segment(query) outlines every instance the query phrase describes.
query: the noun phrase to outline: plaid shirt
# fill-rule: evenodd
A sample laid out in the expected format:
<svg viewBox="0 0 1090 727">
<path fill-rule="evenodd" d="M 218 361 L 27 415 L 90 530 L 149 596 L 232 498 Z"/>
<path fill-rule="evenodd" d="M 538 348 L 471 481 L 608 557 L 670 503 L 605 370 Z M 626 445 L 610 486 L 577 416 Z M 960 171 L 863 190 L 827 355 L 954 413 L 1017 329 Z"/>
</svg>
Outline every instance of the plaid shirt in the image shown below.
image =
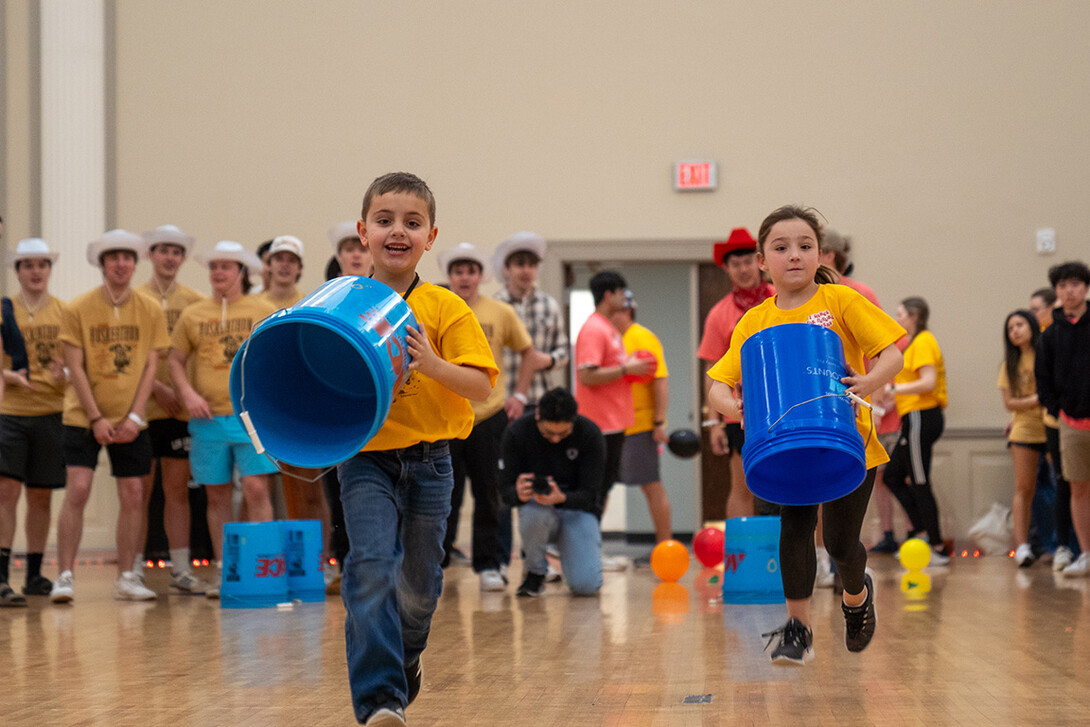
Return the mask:
<svg viewBox="0 0 1090 727">
<path fill-rule="evenodd" d="M 535 405 L 541 397 L 552 385 L 550 381 L 552 372 L 563 372 L 570 357 L 569 344 L 560 307 L 554 298 L 536 288 L 522 300 L 515 298 L 505 286 L 493 297 L 512 306 L 528 330 L 536 350 L 551 355 L 554 360 L 553 367 L 534 373 L 527 396 L 529 405 Z M 507 376 L 508 396 L 514 394 L 521 358 L 517 352 L 504 350 L 504 364 Z"/>
</svg>

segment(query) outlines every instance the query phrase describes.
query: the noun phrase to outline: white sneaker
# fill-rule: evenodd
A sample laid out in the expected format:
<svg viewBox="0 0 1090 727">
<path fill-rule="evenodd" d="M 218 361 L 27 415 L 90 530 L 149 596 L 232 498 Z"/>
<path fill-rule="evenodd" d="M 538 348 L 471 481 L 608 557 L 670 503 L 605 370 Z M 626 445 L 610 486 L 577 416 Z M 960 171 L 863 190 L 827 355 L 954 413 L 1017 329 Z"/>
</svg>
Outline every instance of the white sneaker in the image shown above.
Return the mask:
<svg viewBox="0 0 1090 727">
<path fill-rule="evenodd" d="M 171 578 L 170 587 L 178 590 L 180 593 L 194 595 L 204 595 L 209 587 L 209 585 L 187 570 L 180 573 L 174 573 Z"/>
<path fill-rule="evenodd" d="M 483 570 L 479 575 L 480 583 L 480 590 L 487 592 L 499 592 L 504 591 L 507 584 L 507 582 L 498 569 Z"/>
<path fill-rule="evenodd" d="M 933 549 L 933 547 L 929 563 L 930 566 L 941 567 L 948 566 L 951 561 L 951 557 Z"/>
<path fill-rule="evenodd" d="M 1056 550 L 1053 556 L 1052 567 L 1053 571 L 1059 572 L 1063 570 L 1072 563 L 1074 559 L 1074 555 L 1072 550 L 1066 546 L 1059 546 Z"/>
<path fill-rule="evenodd" d="M 73 575 L 70 570 L 64 570 L 53 583 L 50 594 L 50 598 L 53 603 L 67 603 L 74 600 Z"/>
<path fill-rule="evenodd" d="M 1062 572 L 1063 577 L 1087 577 L 1090 573 L 1090 552 L 1083 551 L 1076 560 L 1065 568 Z"/>
<path fill-rule="evenodd" d="M 623 572 L 627 570 L 630 562 L 629 559 L 623 556 L 607 556 L 603 555 L 601 559 L 601 565 L 603 572 Z M 548 575 L 545 580 L 548 582 Z"/>
<path fill-rule="evenodd" d="M 1034 563 L 1035 559 L 1031 546 L 1027 543 L 1022 543 L 1017 547 L 1014 558 L 1019 568 L 1028 568 Z"/>
<path fill-rule="evenodd" d="M 556 583 L 562 581 L 562 575 L 560 571 L 555 568 L 551 563 L 547 567 L 547 572 L 545 576 L 545 583 Z"/>
<path fill-rule="evenodd" d="M 817 563 L 816 570 L 815 587 L 824 588 L 832 588 L 834 585 L 835 577 L 832 571 L 831 564 L 831 560 L 828 552 L 820 548 L 817 552 Z"/>
<path fill-rule="evenodd" d="M 114 597 L 117 600 L 123 600 L 140 601 L 153 600 L 157 598 L 157 594 L 142 584 L 139 577 L 131 571 L 126 571 L 119 576 L 115 582 Z"/>
</svg>

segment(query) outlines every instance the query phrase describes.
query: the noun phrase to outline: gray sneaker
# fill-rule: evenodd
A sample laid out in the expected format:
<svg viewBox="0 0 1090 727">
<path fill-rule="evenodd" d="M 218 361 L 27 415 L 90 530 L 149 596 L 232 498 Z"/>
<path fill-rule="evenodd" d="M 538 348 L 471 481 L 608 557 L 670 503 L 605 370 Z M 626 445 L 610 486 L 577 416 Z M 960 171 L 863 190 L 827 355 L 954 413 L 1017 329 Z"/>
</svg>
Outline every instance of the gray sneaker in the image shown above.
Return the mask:
<svg viewBox="0 0 1090 727">
<path fill-rule="evenodd" d="M 189 571 L 172 574 L 171 578 L 170 587 L 177 590 L 180 594 L 191 595 L 204 595 L 210 586 L 202 580 L 198 578 Z"/>
<path fill-rule="evenodd" d="M 813 659 L 814 654 L 812 646 L 813 640 L 812 630 L 805 626 L 798 619 L 790 618 L 782 628 L 761 635 L 770 638 L 765 648 L 769 646 L 778 638 L 778 642 L 771 655 L 772 664 L 785 665 L 803 665 Z"/>
</svg>

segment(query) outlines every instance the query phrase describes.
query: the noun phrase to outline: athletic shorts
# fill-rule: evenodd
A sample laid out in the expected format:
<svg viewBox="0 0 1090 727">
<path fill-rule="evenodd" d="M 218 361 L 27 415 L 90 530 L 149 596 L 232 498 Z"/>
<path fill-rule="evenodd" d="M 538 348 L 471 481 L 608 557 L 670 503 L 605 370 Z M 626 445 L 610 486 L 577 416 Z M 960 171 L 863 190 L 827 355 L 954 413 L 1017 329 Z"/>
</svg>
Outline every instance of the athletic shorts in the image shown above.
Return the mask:
<svg viewBox="0 0 1090 727">
<path fill-rule="evenodd" d="M 1044 455 L 1047 451 L 1047 446 L 1045 442 L 1037 443 L 1031 443 L 1012 441 L 1008 441 L 1007 446 L 1008 448 L 1015 447 L 1030 449 Z"/>
<path fill-rule="evenodd" d="M 173 418 L 166 418 L 149 421 L 148 432 L 151 439 L 153 458 L 188 459 L 190 450 L 191 439 L 187 426 L 187 422 Z"/>
<path fill-rule="evenodd" d="M 56 443 L 64 441 L 64 431 L 61 412 L 36 416 L 0 415 L 0 476 L 26 484 L 27 488 L 58 489 L 65 487 L 66 478 L 64 452 Z"/>
<path fill-rule="evenodd" d="M 144 477 L 150 473 L 152 458 L 150 438 L 145 429 L 132 442 L 106 445 L 111 467 L 111 475 L 117 478 L 128 477 Z M 97 467 L 101 445 L 97 442 L 91 429 L 65 425 L 64 431 L 65 466 L 78 466 L 93 469 Z"/>
<path fill-rule="evenodd" d="M 729 422 L 725 424 L 725 431 L 727 439 L 728 449 L 728 454 L 738 454 L 740 457 L 745 440 L 745 434 L 741 424 L 736 422 Z"/>
<path fill-rule="evenodd" d="M 1070 482 L 1083 482 L 1090 481 L 1090 430 L 1075 429 L 1060 419 L 1059 431 L 1060 437 L 1061 463 L 1063 478 Z"/>
<path fill-rule="evenodd" d="M 628 485 L 643 485 L 661 481 L 659 462 L 660 446 L 654 439 L 652 430 L 645 431 L 625 436 L 620 469 L 620 481 Z"/>
<path fill-rule="evenodd" d="M 246 432 L 239 417 L 233 414 L 206 419 L 191 419 L 187 425 L 191 437 L 190 466 L 192 479 L 199 485 L 224 485 L 232 482 L 236 468 L 240 477 L 275 473 L 277 469 L 274 463 L 263 454 L 258 454 Z"/>
</svg>

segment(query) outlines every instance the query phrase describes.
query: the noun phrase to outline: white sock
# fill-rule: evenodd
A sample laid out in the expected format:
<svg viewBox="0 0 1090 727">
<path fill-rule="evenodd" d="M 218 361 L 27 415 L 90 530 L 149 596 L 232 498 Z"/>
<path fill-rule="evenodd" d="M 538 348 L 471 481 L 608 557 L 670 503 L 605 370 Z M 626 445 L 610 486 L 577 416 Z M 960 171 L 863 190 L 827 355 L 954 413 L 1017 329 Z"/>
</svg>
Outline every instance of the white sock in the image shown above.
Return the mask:
<svg viewBox="0 0 1090 727">
<path fill-rule="evenodd" d="M 134 559 L 133 567 L 132 572 L 137 574 L 141 574 L 144 572 L 145 566 L 144 558 L 142 553 L 137 553 Z"/>
<path fill-rule="evenodd" d="M 189 547 L 183 548 L 171 548 L 169 550 L 172 566 L 172 574 L 181 574 L 190 572 L 191 568 Z"/>
</svg>

